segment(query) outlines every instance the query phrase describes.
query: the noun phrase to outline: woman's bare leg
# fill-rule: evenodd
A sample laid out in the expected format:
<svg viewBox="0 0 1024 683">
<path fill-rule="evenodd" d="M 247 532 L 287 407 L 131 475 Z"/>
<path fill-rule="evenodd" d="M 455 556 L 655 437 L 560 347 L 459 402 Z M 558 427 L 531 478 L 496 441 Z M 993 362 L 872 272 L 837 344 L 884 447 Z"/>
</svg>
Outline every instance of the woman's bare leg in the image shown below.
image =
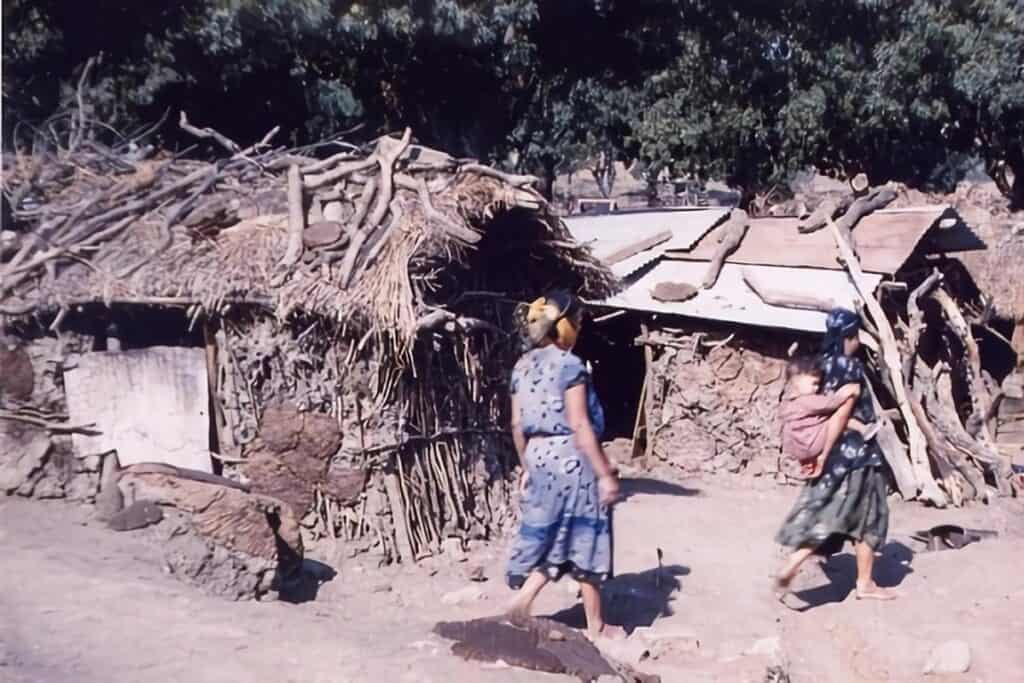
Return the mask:
<svg viewBox="0 0 1024 683">
<path fill-rule="evenodd" d="M 856 594 L 859 599 L 869 599 L 890 600 L 897 597 L 894 593 L 878 586 L 874 581 L 872 576 L 875 557 L 873 548 L 863 541 L 857 541 L 855 545 L 855 550 L 857 569 Z"/>
<path fill-rule="evenodd" d="M 530 616 L 533 602 L 537 596 L 547 583 L 548 579 L 546 575 L 540 571 L 534 570 L 529 575 L 509 606 L 508 613 L 515 616 Z"/>
<path fill-rule="evenodd" d="M 814 552 L 814 548 L 810 547 L 801 547 L 791 553 L 776 577 L 776 589 L 783 593 L 787 591 L 789 584 L 795 576 L 800 567 Z"/>
<path fill-rule="evenodd" d="M 592 640 L 599 637 L 616 638 L 621 638 L 625 636 L 624 630 L 619 627 L 613 627 L 605 623 L 603 619 L 601 598 L 598 586 L 585 582 L 581 582 L 580 587 L 587 624 L 587 634 Z"/>
</svg>

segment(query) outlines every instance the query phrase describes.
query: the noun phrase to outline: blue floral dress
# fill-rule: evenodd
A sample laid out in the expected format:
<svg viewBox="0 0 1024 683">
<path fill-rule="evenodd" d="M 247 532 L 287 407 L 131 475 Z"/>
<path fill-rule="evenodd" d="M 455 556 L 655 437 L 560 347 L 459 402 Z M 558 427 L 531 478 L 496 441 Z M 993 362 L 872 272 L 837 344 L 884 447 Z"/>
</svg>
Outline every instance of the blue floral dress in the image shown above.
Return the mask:
<svg viewBox="0 0 1024 683">
<path fill-rule="evenodd" d="M 845 540 L 863 541 L 873 548 L 878 549 L 886 539 L 889 521 L 889 510 L 887 502 L 887 479 L 881 450 L 875 440 L 865 441 L 858 432 L 846 430 L 827 457 L 822 474 L 816 479 L 806 484 L 776 537 L 777 542 L 788 547 L 814 547 L 817 554 L 828 556 L 840 551 Z M 863 364 L 859 359 L 833 354 L 823 356 L 821 361 L 824 377 L 822 392 L 831 392 L 846 384 L 859 383 L 862 390 L 851 417 L 867 424 L 877 419 L 865 381 Z"/>
<path fill-rule="evenodd" d="M 610 576 L 612 556 L 611 524 L 608 509 L 600 504 L 596 474 L 586 454 L 576 446 L 574 434 L 568 424 L 564 399 L 566 390 L 582 384 L 587 387 L 588 413 L 598 439 L 604 430 L 604 415 L 586 368 L 578 357 L 552 344 L 526 353 L 517 363 L 512 374 L 511 391 L 520 408 L 522 425 L 527 441 L 525 459 L 529 473 L 529 482 L 522 500 L 522 517 L 507 568 L 509 586 L 517 589 L 532 570 L 539 569 L 555 581 L 567 572 L 580 581 L 598 583 Z"/>
</svg>

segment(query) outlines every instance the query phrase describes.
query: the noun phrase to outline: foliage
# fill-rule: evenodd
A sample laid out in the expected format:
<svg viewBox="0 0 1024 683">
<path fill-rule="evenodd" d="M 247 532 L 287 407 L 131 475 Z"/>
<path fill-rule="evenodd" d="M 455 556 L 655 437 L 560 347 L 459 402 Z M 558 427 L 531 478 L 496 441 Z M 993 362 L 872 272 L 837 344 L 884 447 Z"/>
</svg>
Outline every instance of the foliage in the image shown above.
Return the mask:
<svg viewBox="0 0 1024 683">
<path fill-rule="evenodd" d="M 41 122 L 53 109 L 71 102 L 82 65 L 92 56 L 104 55 L 97 72 L 98 107 L 118 125 L 136 126 L 178 109 L 242 142 L 256 139 L 278 124 L 293 144 L 327 137 L 362 123 L 365 138 L 411 125 L 421 141 L 461 155 L 508 163 L 551 180 L 558 171 L 590 169 L 604 191 L 610 191 L 612 161 L 640 157 L 654 175 L 663 167 L 702 178 L 722 178 L 752 194 L 809 166 L 842 176 L 864 171 L 875 181 L 950 182 L 969 156 L 980 157 L 1005 191 L 1024 201 L 1024 8 L 1018 0 L 789 0 L 779 3 L 700 0 L 181 0 L 171 3 L 122 0 L 4 0 L 4 140 L 9 147 L 15 121 Z M 174 144 L 177 131 L 168 125 L 164 130 Z"/>
</svg>

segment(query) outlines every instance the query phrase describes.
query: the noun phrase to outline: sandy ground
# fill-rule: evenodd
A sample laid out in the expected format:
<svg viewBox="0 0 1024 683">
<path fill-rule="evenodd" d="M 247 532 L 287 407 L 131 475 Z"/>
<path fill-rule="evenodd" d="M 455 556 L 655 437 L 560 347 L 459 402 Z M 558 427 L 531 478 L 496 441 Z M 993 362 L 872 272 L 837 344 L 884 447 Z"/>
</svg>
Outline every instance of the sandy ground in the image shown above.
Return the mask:
<svg viewBox="0 0 1024 683">
<path fill-rule="evenodd" d="M 797 587 L 808 606 L 803 612 L 786 609 L 772 598 L 767 578 L 782 556 L 771 536 L 795 494 L 793 489 L 750 490 L 718 481 L 675 485 L 648 479 L 630 482 L 631 497 L 615 511 L 617 579 L 607 586 L 610 621 L 674 637 L 667 652 L 639 666 L 667 681 L 764 681 L 766 667 L 781 657 L 794 681 L 1020 681 L 1024 667 L 1024 547 L 1021 509 L 1008 504 L 957 511 L 927 510 L 913 504 L 894 507 L 891 539 L 879 562 L 881 584 L 898 586 L 904 597 L 896 603 L 859 602 L 852 597 L 853 563 L 851 554 L 837 555 L 823 569 L 813 564 L 803 574 Z M 0 594 L 0 681 L 179 681 L 484 682 L 560 681 L 568 678 L 464 662 L 448 654 L 448 644 L 429 633 L 435 621 L 494 614 L 510 596 L 501 579 L 502 543 L 474 550 L 466 562 L 441 561 L 416 569 L 375 568 L 366 557 L 335 562 L 336 577 L 322 586 L 316 599 L 303 603 L 232 603 L 200 593 L 169 576 L 141 532 L 116 534 L 89 520 L 88 508 L 9 499 L 0 501 L 0 544 L 5 588 Z M 999 530 L 1003 536 L 956 551 L 915 554 L 909 532 L 946 521 Z M 954 637 L 968 642 L 973 656 L 968 674 L 922 677 L 921 670 L 932 648 Z M 538 612 L 578 623 L 582 613 L 564 584 L 551 587 L 541 596 Z M 468 588 L 482 593 L 455 604 L 442 604 L 441 596 Z M 472 584 L 464 576 L 481 564 L 490 580 Z M 658 548 L 662 549 L 662 571 L 656 571 Z"/>
</svg>

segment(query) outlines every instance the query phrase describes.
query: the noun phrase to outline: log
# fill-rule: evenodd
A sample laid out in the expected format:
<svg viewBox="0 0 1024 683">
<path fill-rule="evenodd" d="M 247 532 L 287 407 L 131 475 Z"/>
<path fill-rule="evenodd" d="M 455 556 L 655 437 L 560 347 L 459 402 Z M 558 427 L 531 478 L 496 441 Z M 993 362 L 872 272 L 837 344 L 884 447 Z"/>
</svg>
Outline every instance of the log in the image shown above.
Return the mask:
<svg viewBox="0 0 1024 683">
<path fill-rule="evenodd" d="M 754 273 L 749 269 L 742 269 L 741 276 L 744 282 L 765 304 L 780 307 L 828 312 L 835 308 L 835 302 L 830 299 L 819 298 L 809 295 L 770 288 L 759 281 Z"/>
<path fill-rule="evenodd" d="M 858 173 L 850 179 L 850 185 L 855 196 L 858 197 L 864 196 L 870 189 L 869 179 L 865 173 Z"/>
<path fill-rule="evenodd" d="M 843 234 L 852 253 L 856 254 L 855 243 L 853 239 L 852 231 L 861 218 L 875 211 L 883 208 L 893 201 L 897 195 L 896 191 L 888 187 L 881 187 L 871 191 L 868 195 L 855 200 L 847 211 L 837 220 L 833 222 L 829 219 L 830 224 L 834 224 L 837 229 Z"/>
<path fill-rule="evenodd" d="M 867 284 L 858 259 L 854 253 L 846 235 L 836 223 L 829 218 L 829 225 L 844 265 L 860 297 L 867 307 L 878 329 L 881 352 L 879 356 L 880 366 L 889 374 L 895 398 L 904 420 L 908 436 L 910 459 L 913 471 L 908 473 L 905 463 L 898 458 L 886 457 L 897 476 L 897 482 L 905 499 L 920 498 L 942 508 L 946 503 L 946 498 L 931 474 L 927 456 L 927 443 L 914 415 L 907 393 L 902 368 L 902 361 L 893 330 L 879 302 L 874 298 L 871 287 Z"/>
<path fill-rule="evenodd" d="M 980 428 L 981 439 L 989 443 L 994 443 L 994 431 L 986 418 L 992 414 L 992 400 L 983 379 L 979 349 L 970 327 L 956 303 L 945 290 L 937 289 L 931 295 L 939 304 L 953 332 L 961 341 L 967 356 L 967 370 L 972 402 L 972 416 Z"/>
<path fill-rule="evenodd" d="M 844 195 L 839 198 L 828 197 L 822 201 L 808 217 L 798 223 L 797 228 L 799 233 L 804 234 L 815 232 L 827 226 L 828 220 L 835 217 L 848 209 L 855 199 L 854 195 Z"/>
<path fill-rule="evenodd" d="M 300 169 L 294 164 L 289 167 L 287 176 L 288 186 L 288 204 L 289 208 L 288 239 L 286 250 L 281 262 L 281 266 L 290 267 L 297 263 L 303 254 L 303 232 L 305 228 L 305 212 L 303 208 L 303 188 Z"/>
<path fill-rule="evenodd" d="M 749 227 L 749 215 L 741 209 L 734 209 L 731 213 L 728 220 L 723 224 L 721 240 L 710 263 L 701 285 L 703 289 L 710 289 L 716 282 L 727 257 L 739 246 Z"/>
<path fill-rule="evenodd" d="M 981 499 L 988 502 L 988 491 L 981 473 L 967 460 L 962 451 L 956 448 L 945 431 L 933 423 L 926 411 L 925 404 L 938 400 L 937 393 L 926 367 L 921 359 L 917 357 L 915 366 L 919 369 L 912 393 L 913 407 L 940 472 L 946 481 L 946 487 L 951 496 L 954 505 L 961 506 L 964 498 L 959 495 L 956 484 L 951 475 L 954 470 L 968 482 L 973 490 L 973 494 L 969 499 Z"/>
<path fill-rule="evenodd" d="M 618 249 L 601 259 L 607 266 L 611 266 L 621 262 L 635 255 L 664 243 L 671 239 L 672 235 L 671 231 L 663 230 L 652 235 L 638 240 Z"/>
<path fill-rule="evenodd" d="M 933 369 L 935 400 L 928 403 L 928 411 L 938 429 L 949 443 L 978 462 L 990 468 L 1000 495 L 1005 496 L 1012 495 L 1014 490 L 1012 465 L 1009 458 L 998 451 L 993 445 L 983 443 L 971 437 L 961 423 L 956 409 L 952 391 L 952 385 L 948 375 L 948 366 L 941 362 Z"/>
<path fill-rule="evenodd" d="M 340 287 L 348 287 L 355 272 L 356 263 L 364 244 L 383 219 L 387 212 L 394 193 L 394 164 L 411 142 L 411 129 L 406 128 L 401 139 L 396 141 L 388 137 L 379 140 L 377 153 L 373 157 L 380 169 L 380 185 L 375 204 L 364 228 L 354 232 L 342 262 L 339 278 Z"/>
</svg>

